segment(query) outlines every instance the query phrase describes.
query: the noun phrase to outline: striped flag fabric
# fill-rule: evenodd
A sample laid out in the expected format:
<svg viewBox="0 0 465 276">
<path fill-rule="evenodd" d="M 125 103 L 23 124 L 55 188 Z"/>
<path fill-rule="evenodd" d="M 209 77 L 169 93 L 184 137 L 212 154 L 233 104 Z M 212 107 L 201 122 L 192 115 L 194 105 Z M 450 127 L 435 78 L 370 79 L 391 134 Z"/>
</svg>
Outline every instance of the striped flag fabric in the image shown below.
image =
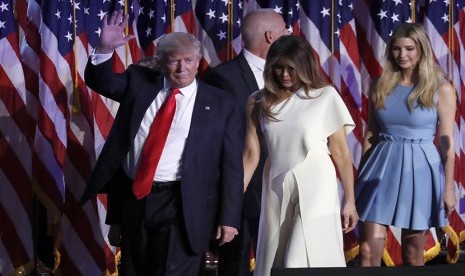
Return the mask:
<svg viewBox="0 0 465 276">
<path fill-rule="evenodd" d="M 31 45 L 31 54 L 37 59 L 25 61 L 31 68 L 36 67 L 37 91 L 34 92 L 39 102 L 37 127 L 34 142 L 34 149 L 39 161 L 34 163 L 38 185 L 37 194 L 47 209 L 49 230 L 53 235 L 57 270 L 66 275 L 74 273 L 91 274 L 100 273 L 106 270 L 102 236 L 95 209 L 91 203 L 79 208 L 77 201 L 85 186 L 85 180 L 89 177 L 95 157 L 92 133 L 93 122 L 89 112 L 87 93 L 78 93 L 80 89 L 86 89 L 78 77 L 78 61 L 82 62 L 75 53 L 81 51 L 80 45 L 76 41 L 78 30 L 84 27 L 83 22 L 77 22 L 75 15 L 85 11 L 86 6 L 68 1 L 30 1 L 28 3 L 28 17 L 36 20 L 30 26 L 30 34 L 41 38 L 41 42 Z M 86 55 L 86 51 L 82 50 L 82 57 Z"/>
<path fill-rule="evenodd" d="M 459 210 L 459 215 L 462 221 L 465 221 L 465 172 L 462 171 L 465 166 L 465 108 L 464 110 L 465 102 L 465 98 L 462 91 L 465 91 L 464 82 L 465 84 L 465 65 L 462 61 L 458 63 L 459 70 L 459 74 L 461 77 L 461 92 L 459 105 L 460 121 L 460 139 L 456 142 L 460 143 L 460 161 L 459 168 L 460 172 L 459 179 L 460 184 L 459 195 L 459 208 L 456 210 Z M 459 49 L 456 49 L 460 54 L 461 57 L 465 57 L 465 0 L 458 0 L 458 19 L 454 25 L 455 33 L 457 34 L 457 38 Z M 460 240 L 461 242 L 465 241 L 465 229 L 461 228 L 459 233 Z"/>
<path fill-rule="evenodd" d="M 155 41 L 164 34 L 171 31 L 171 7 L 169 6 L 167 1 L 156 1 L 155 5 L 154 2 L 149 0 L 141 0 L 137 24 L 137 30 L 139 42 L 146 56 L 153 56 L 155 52 Z"/>
<path fill-rule="evenodd" d="M 200 66 L 203 71 L 220 63 L 231 59 L 237 55 L 241 50 L 240 33 L 240 25 L 243 14 L 242 1 L 231 1 L 227 0 L 215 1 L 206 1 L 198 0 L 193 2 L 194 6 L 195 22 L 197 25 L 196 31 L 197 37 L 201 42 L 203 46 L 203 61 Z"/>
<path fill-rule="evenodd" d="M 27 111 L 28 97 L 26 89 L 19 48 L 19 27 L 14 17 L 15 6 L 13 1 L 3 1 L 0 5 L 0 118 L 0 233 L 0 275 L 8 275 L 12 273 L 29 273 L 34 266 L 33 243 L 33 219 L 32 166 L 31 139 L 33 135 L 34 127 L 33 120 Z"/>
<path fill-rule="evenodd" d="M 454 83 L 457 93 L 458 110 L 455 127 L 455 180 L 458 200 L 456 211 L 449 219 L 451 225 L 446 230 L 449 263 L 458 259 L 458 245 L 465 240 L 465 102 L 465 90 L 465 0 L 427 1 L 399 0 L 323 0 L 315 1 L 293 0 L 166 0 L 162 1 L 144 0 L 1 0 L 0 8 L 0 161 L 0 275 L 7 275 L 16 272 L 31 272 L 38 258 L 34 254 L 35 238 L 31 235 L 37 224 L 46 224 L 48 232 L 54 239 L 55 272 L 64 275 L 117 275 L 118 248 L 110 247 L 107 236 L 109 228 L 104 222 L 106 214 L 106 195 L 99 195 L 85 206 L 78 206 L 77 202 L 107 137 L 118 107 L 117 103 L 99 95 L 85 86 L 83 74 L 87 59 L 97 45 L 104 16 L 110 16 L 114 10 L 121 9 L 130 15 L 126 33 L 135 35 L 135 39 L 115 50 L 113 57 L 114 70 L 119 72 L 142 59 L 153 55 L 158 40 L 163 34 L 174 31 L 193 33 L 202 43 L 203 57 L 200 70 L 200 77 L 208 68 L 231 59 L 241 51 L 240 23 L 244 15 L 253 9 L 270 8 L 281 14 L 289 30 L 306 38 L 311 43 L 323 74 L 338 89 L 358 127 L 348 138 L 355 173 L 358 167 L 367 115 L 367 95 L 370 82 L 380 75 L 384 64 L 386 43 L 395 28 L 403 22 L 416 22 L 425 26 L 432 40 L 436 59 Z M 388 265 L 400 265 L 400 230 L 392 227 L 388 231 L 388 241 L 383 260 Z M 440 239 L 432 228 L 425 250 L 425 261 L 438 255 Z M 356 231 L 344 236 L 347 261 L 353 259 L 358 252 Z M 33 198 L 37 198 L 47 210 L 46 221 L 35 221 Z"/>
<path fill-rule="evenodd" d="M 358 41 L 360 53 L 364 53 L 362 60 L 362 83 L 363 87 L 362 91 L 366 96 L 372 80 L 380 75 L 384 64 L 385 54 L 385 45 L 390 35 L 395 28 L 403 22 L 413 22 L 412 19 L 418 12 L 411 13 L 411 1 L 407 0 L 387 1 L 373 1 L 363 0 L 354 2 L 354 15 L 356 19 L 358 34 Z M 367 19 L 367 14 L 370 15 Z"/>
<path fill-rule="evenodd" d="M 76 70 L 75 91 L 72 109 L 77 114 L 82 114 L 90 127 L 90 131 L 92 140 L 83 147 L 91 158 L 91 164 L 93 165 L 100 152 L 107 137 L 119 104 L 104 97 L 94 92 L 87 88 L 84 82 L 84 71 L 88 55 L 96 48 L 101 31 L 100 26 L 105 15 L 109 18 L 113 10 L 122 9 L 131 15 L 129 21 L 126 33 L 133 34 L 133 27 L 135 23 L 135 18 L 133 3 L 129 1 L 124 2 L 98 1 L 87 1 L 82 8 L 75 9 L 76 23 L 76 40 L 74 50 L 74 54 L 76 61 Z M 113 274 L 117 272 L 115 259 L 119 258 L 118 249 L 110 245 L 107 237 L 109 230 L 109 226 L 103 223 L 106 217 L 106 195 L 98 195 L 91 204 L 93 210 L 96 210 L 96 217 L 92 217 L 92 221 L 99 221 L 98 228 L 102 232 L 98 234 L 100 248 L 97 249 L 104 254 L 105 264 L 104 268 L 109 274 Z M 117 48 L 114 54 L 113 65 L 115 71 L 121 72 L 130 64 L 140 59 L 141 55 L 137 42 L 133 40 L 126 46 Z M 85 186 L 85 182 L 88 178 L 89 174 L 87 174 L 79 185 L 80 190 Z"/>
<path fill-rule="evenodd" d="M 25 45 L 22 50 L 27 75 L 29 80 L 27 86 L 39 104 L 36 109 L 37 125 L 34 140 L 34 160 L 33 171 L 37 186 L 34 192 L 48 211 L 48 231 L 54 239 L 55 270 L 65 275 L 92 275 L 116 272 L 115 261 L 116 250 L 109 245 L 105 235 L 109 228 L 102 223 L 105 217 L 105 201 L 100 199 L 82 206 L 77 203 L 96 159 L 97 151 L 103 142 L 97 144 L 93 137 L 105 137 L 98 123 L 107 106 L 104 100 L 99 101 L 99 96 L 88 90 L 84 83 L 83 74 L 88 55 L 97 44 L 102 18 L 110 9 L 119 7 L 108 1 L 101 2 L 89 1 L 79 3 L 71 1 L 34 1 L 30 0 L 27 11 L 29 21 L 26 32 Z M 95 114 L 95 110 L 102 111 Z"/>
<path fill-rule="evenodd" d="M 133 1 L 133 7 L 139 6 L 134 9 L 134 15 L 137 19 L 135 31 L 136 31 L 136 38 L 141 49 L 144 57 L 150 57 L 154 55 L 157 41 L 163 34 L 175 31 L 184 32 L 195 34 L 196 32 L 191 1 L 178 0 L 164 1 L 140 0 L 139 3 L 137 1 Z"/>
<path fill-rule="evenodd" d="M 299 26 L 300 27 L 299 17 L 300 13 L 300 5 L 298 0 L 256 0 L 256 4 L 260 7 L 265 8 L 269 8 L 273 9 L 282 16 L 288 30 L 294 35 L 298 35 L 300 32 Z"/>
<path fill-rule="evenodd" d="M 455 5 L 447 1 L 439 2 L 430 2 L 426 4 L 424 25 L 430 38 L 434 43 L 433 51 L 436 59 L 443 70 L 452 82 L 457 93 L 457 100 L 460 105 L 465 87 L 465 77 L 460 67 L 464 65 L 460 62 L 464 58 L 463 43 L 464 35 L 460 33 L 459 20 L 459 11 L 465 7 L 465 1 L 457 1 Z M 462 180 L 463 170 L 461 172 L 460 168 L 463 163 L 463 140 L 461 126 L 461 122 L 463 122 L 463 110 L 459 109 L 456 115 L 456 119 L 454 127 L 455 155 L 455 171 L 454 180 L 456 187 L 457 203 L 456 210 L 461 210 L 461 203 L 460 196 L 463 192 L 464 184 Z M 450 262 L 456 262 L 459 256 L 459 243 L 464 240 L 460 238 L 460 233 L 465 231 L 465 217 L 455 210 L 449 217 L 450 227 L 446 227 L 448 256 Z"/>
</svg>

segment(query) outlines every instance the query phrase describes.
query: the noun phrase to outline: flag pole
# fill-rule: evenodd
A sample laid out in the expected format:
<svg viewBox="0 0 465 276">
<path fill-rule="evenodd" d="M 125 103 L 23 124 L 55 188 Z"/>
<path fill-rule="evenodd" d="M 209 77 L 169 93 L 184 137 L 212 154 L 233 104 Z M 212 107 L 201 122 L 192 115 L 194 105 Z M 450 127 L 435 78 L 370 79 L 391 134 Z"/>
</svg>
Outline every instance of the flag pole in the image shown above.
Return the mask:
<svg viewBox="0 0 465 276">
<path fill-rule="evenodd" d="M 175 12 L 175 5 L 174 0 L 169 1 L 171 2 L 170 7 L 170 31 L 173 32 L 174 32 L 174 28 Z"/>
<path fill-rule="evenodd" d="M 73 92 L 72 114 L 77 115 L 79 115 L 80 111 L 79 87 L 78 86 L 78 67 L 79 61 L 77 57 L 79 56 L 76 41 L 77 34 L 76 17 L 76 13 L 75 0 L 72 1 L 73 8 L 73 54 L 74 52 L 73 59 L 73 64 L 74 62 L 73 71 L 74 78 L 73 83 Z"/>
<path fill-rule="evenodd" d="M 334 28 L 335 15 L 334 8 L 334 0 L 332 0 L 331 3 L 331 56 L 330 69 L 329 76 L 332 83 L 334 84 L 334 77 L 335 79 L 334 72 L 334 64 L 335 60 L 334 51 L 335 46 L 334 35 L 335 35 Z"/>
<path fill-rule="evenodd" d="M 415 23 L 416 19 L 415 6 L 415 0 L 411 0 L 411 15 L 412 23 Z"/>
<path fill-rule="evenodd" d="M 454 48 L 454 37 L 453 33 L 454 23 L 454 1 L 452 0 L 450 4 L 449 5 L 449 12 L 448 33 L 448 41 L 449 45 L 448 46 L 449 50 L 448 57 L 448 75 L 452 82 L 453 87 L 455 91 L 455 88 L 454 77 L 453 62 L 455 49 Z"/>
<path fill-rule="evenodd" d="M 233 8 L 232 1 L 228 1 L 228 25 L 227 52 L 227 59 L 228 61 L 232 59 L 232 47 L 231 47 L 233 35 L 233 22 L 234 18 L 233 13 Z"/>
<path fill-rule="evenodd" d="M 129 47 L 129 43 L 126 43 L 125 46 L 125 67 L 126 69 L 129 65 L 129 53 L 130 49 Z M 127 1 L 128 0 L 124 0 L 124 14 L 126 15 L 128 14 Z M 124 29 L 125 35 L 126 36 L 128 36 L 129 32 L 129 24 L 126 24 L 125 31 Z"/>
</svg>

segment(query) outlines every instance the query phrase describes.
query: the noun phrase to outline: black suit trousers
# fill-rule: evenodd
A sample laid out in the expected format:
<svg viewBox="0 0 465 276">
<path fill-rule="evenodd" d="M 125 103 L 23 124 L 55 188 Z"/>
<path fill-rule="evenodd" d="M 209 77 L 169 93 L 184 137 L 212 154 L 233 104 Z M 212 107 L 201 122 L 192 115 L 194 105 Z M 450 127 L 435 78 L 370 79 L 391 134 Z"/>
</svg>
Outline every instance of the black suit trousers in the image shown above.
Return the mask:
<svg viewBox="0 0 465 276">
<path fill-rule="evenodd" d="M 122 242 L 121 253 L 122 257 L 121 274 L 134 276 L 144 275 L 163 276 L 195 276 L 199 275 L 202 259 L 202 255 L 194 254 L 190 248 L 187 239 L 186 230 L 183 221 L 180 191 L 180 186 L 166 190 L 158 191 L 150 193 L 147 197 L 141 200 L 136 200 L 131 194 L 126 202 L 127 205 L 123 212 L 122 237 Z"/>
</svg>

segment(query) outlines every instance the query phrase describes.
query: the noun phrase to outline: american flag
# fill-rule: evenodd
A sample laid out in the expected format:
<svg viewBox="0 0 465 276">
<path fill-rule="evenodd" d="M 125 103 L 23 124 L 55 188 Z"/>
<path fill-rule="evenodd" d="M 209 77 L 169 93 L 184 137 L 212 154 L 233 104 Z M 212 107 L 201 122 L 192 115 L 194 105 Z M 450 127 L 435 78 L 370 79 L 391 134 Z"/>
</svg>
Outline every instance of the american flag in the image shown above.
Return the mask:
<svg viewBox="0 0 465 276">
<path fill-rule="evenodd" d="M 195 34 L 195 26 L 192 8 L 192 4 L 191 0 L 167 0 L 163 1 L 145 0 L 141 0 L 138 2 L 134 0 L 134 12 L 137 19 L 135 31 L 136 30 L 136 37 L 142 50 L 144 56 L 150 57 L 154 55 L 157 41 L 163 34 L 175 31 L 185 32 Z"/>
<path fill-rule="evenodd" d="M 102 17 L 112 9 L 121 8 L 120 2 L 102 1 L 84 1 L 80 2 L 68 1 L 29 1 L 27 12 L 29 21 L 26 27 L 25 43 L 21 52 L 28 82 L 26 86 L 38 104 L 29 111 L 36 118 L 37 124 L 33 145 L 34 149 L 33 177 L 37 186 L 33 191 L 47 209 L 47 219 L 48 230 L 54 239 L 55 269 L 66 275 L 90 275 L 115 272 L 115 249 L 109 246 L 106 240 L 107 227 L 103 222 L 105 215 L 105 202 L 104 197 L 80 207 L 77 202 L 84 188 L 99 150 L 107 134 L 109 120 L 102 121 L 105 114 L 111 114 L 112 103 L 108 104 L 85 86 L 82 76 L 88 55 L 97 44 Z M 129 58 L 127 57 L 114 63 L 126 65 Z"/>
<path fill-rule="evenodd" d="M 155 41 L 164 34 L 171 31 L 171 7 L 167 1 L 159 1 L 141 0 L 140 5 L 139 14 L 137 22 L 137 31 L 140 44 L 146 56 L 153 56 L 155 49 Z"/>
<path fill-rule="evenodd" d="M 79 69 L 85 61 L 87 54 L 87 45 L 82 46 L 82 37 L 77 37 L 85 26 L 84 17 L 88 10 L 84 3 L 75 3 L 71 1 L 28 1 L 28 17 L 31 21 L 26 32 L 28 44 L 23 51 L 29 58 L 24 61 L 31 70 L 37 83 L 31 85 L 32 92 L 39 103 L 37 110 L 37 125 L 34 143 L 34 150 L 37 158 L 34 163 L 34 176 L 37 181 L 36 194 L 47 209 L 49 231 L 53 236 L 57 270 L 64 274 L 80 273 L 91 274 L 106 270 L 105 261 L 104 243 L 95 204 L 78 207 L 77 202 L 91 171 L 95 158 L 93 135 L 93 120 L 90 108 L 90 100 L 87 93 L 80 93 L 87 90 L 79 73 Z"/>
<path fill-rule="evenodd" d="M 462 0 L 455 3 L 447 1 L 438 2 L 434 1 L 427 3 L 425 10 L 425 17 L 424 24 L 430 38 L 434 42 L 434 46 L 433 50 L 436 58 L 441 67 L 453 83 L 456 90 L 458 103 L 463 103 L 463 93 L 465 93 L 465 79 L 462 60 L 465 56 L 463 38 L 460 33 L 464 31 L 459 28 L 459 13 L 464 11 L 465 1 Z M 448 256 L 451 261 L 456 262 L 459 256 L 458 247 L 461 235 L 463 240 L 465 232 L 465 225 L 464 214 L 459 214 L 465 208 L 463 201 L 465 198 L 460 199 L 460 195 L 464 195 L 463 169 L 460 170 L 465 162 L 463 158 L 463 132 L 461 124 L 464 114 L 463 109 L 457 112 L 456 120 L 454 128 L 455 154 L 455 172 L 454 181 L 456 185 L 456 192 L 458 199 L 458 205 L 456 209 L 449 218 L 451 227 L 446 228 L 446 233 L 448 233 L 448 242 L 447 247 L 449 252 Z"/>
<path fill-rule="evenodd" d="M 82 75 L 88 56 L 97 45 L 103 16 L 121 8 L 131 16 L 126 32 L 137 37 L 127 45 L 119 47 L 114 54 L 114 70 L 122 71 L 140 58 L 153 55 L 157 40 L 165 33 L 175 31 L 189 32 L 197 36 L 203 45 L 203 57 L 201 71 L 233 58 L 241 49 L 240 25 L 244 14 L 253 9 L 270 8 L 282 15 L 287 27 L 296 35 L 303 35 L 310 43 L 326 77 L 339 91 L 358 126 L 348 138 L 355 172 L 358 167 L 365 123 L 368 85 L 381 73 L 385 57 L 385 45 L 393 29 L 404 21 L 415 22 L 425 25 L 432 39 L 437 60 L 452 79 L 457 90 L 459 108 L 455 128 L 456 163 L 455 178 L 458 200 L 457 212 L 450 218 L 451 224 L 448 237 L 449 262 L 456 260 L 458 243 L 465 241 L 465 163 L 465 111 L 464 88 L 465 0 L 433 1 L 387 0 L 323 0 L 319 1 L 285 0 L 223 0 L 213 1 L 191 0 L 80 0 L 2 0 L 0 4 L 0 77 L 2 90 L 0 94 L 0 182 L 0 274 L 7 275 L 16 271 L 31 271 L 37 258 L 33 253 L 34 240 L 32 233 L 38 223 L 47 225 L 49 234 L 53 236 L 56 272 L 66 275 L 90 275 L 115 274 L 118 249 L 110 246 L 107 239 L 108 227 L 104 222 L 106 211 L 106 197 L 100 194 L 94 201 L 83 206 L 76 205 L 88 177 L 106 139 L 119 105 L 86 88 Z M 399 229 L 390 227 L 384 261 L 390 265 L 400 265 Z M 47 208 L 47 220 L 38 222 L 33 219 L 33 196 Z M 433 230 L 425 247 L 425 259 L 433 258 L 438 253 L 438 240 Z M 357 252 L 356 234 L 344 237 L 347 261 L 353 258 Z"/>
<path fill-rule="evenodd" d="M 385 44 L 393 30 L 395 28 L 403 22 L 412 22 L 411 1 L 407 0 L 402 1 L 398 0 L 394 1 L 370 1 L 365 0 L 361 1 L 355 1 L 355 11 L 354 13 L 359 31 L 357 34 L 360 47 L 360 52 L 364 53 L 362 61 L 362 71 L 363 89 L 365 96 L 372 79 L 380 75 L 384 64 L 385 54 Z M 413 13 L 414 17 L 417 13 L 416 11 Z M 371 15 L 367 19 L 367 14 Z"/>
<path fill-rule="evenodd" d="M 30 142 L 33 135 L 34 126 L 33 121 L 27 111 L 28 96 L 26 91 L 25 82 L 22 66 L 20 61 L 18 24 L 14 17 L 15 8 L 12 1 L 7 1 L 0 4 L 0 91 L 0 222 L 0 274 L 8 274 L 13 271 L 25 273 L 30 271 L 34 260 L 33 251 L 33 206 L 32 183 L 32 158 Z"/>
<path fill-rule="evenodd" d="M 465 220 L 465 174 L 462 169 L 465 167 L 465 108 L 463 108 L 465 105 L 465 98 L 463 94 L 465 90 L 464 84 L 465 82 L 465 66 L 463 62 L 458 62 L 458 66 L 460 71 L 461 81 L 461 92 L 459 105 L 460 121 L 460 165 L 459 165 L 462 170 L 459 176 L 460 187 L 459 208 L 459 212 L 463 222 Z M 459 0 L 458 3 L 458 19 L 454 25 L 455 34 L 457 35 L 457 40 L 459 45 L 459 49 L 456 49 L 460 54 L 461 57 L 465 57 L 465 0 Z M 460 232 L 460 239 L 461 241 L 465 240 L 465 231 L 463 228 Z"/>
<path fill-rule="evenodd" d="M 243 15 L 243 4 L 241 0 L 235 1 L 226 0 L 214 1 L 205 1 L 197 0 L 194 5 L 194 9 L 197 27 L 197 36 L 203 45 L 203 56 L 205 64 L 202 65 L 202 69 L 205 70 L 211 66 L 215 66 L 220 63 L 231 59 L 239 53 L 241 48 L 240 35 L 240 26 Z"/>
<path fill-rule="evenodd" d="M 270 8 L 275 10 L 279 14 L 283 17 L 284 21 L 289 32 L 295 35 L 298 35 L 300 31 L 299 28 L 299 21 L 300 5 L 298 0 L 256 0 L 259 7 L 266 8 Z"/>
</svg>

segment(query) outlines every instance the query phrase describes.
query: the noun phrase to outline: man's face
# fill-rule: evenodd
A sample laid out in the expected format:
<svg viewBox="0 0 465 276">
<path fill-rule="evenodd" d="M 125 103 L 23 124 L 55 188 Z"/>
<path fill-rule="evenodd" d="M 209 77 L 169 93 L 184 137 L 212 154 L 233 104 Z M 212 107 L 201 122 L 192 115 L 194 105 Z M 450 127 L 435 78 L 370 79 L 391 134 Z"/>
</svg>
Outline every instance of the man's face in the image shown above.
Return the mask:
<svg viewBox="0 0 465 276">
<path fill-rule="evenodd" d="M 195 49 L 192 47 L 190 48 L 174 49 L 172 53 L 168 54 L 162 62 L 162 70 L 171 87 L 175 87 L 180 88 L 187 86 L 193 82 L 198 72 L 199 61 L 196 55 Z"/>
</svg>

